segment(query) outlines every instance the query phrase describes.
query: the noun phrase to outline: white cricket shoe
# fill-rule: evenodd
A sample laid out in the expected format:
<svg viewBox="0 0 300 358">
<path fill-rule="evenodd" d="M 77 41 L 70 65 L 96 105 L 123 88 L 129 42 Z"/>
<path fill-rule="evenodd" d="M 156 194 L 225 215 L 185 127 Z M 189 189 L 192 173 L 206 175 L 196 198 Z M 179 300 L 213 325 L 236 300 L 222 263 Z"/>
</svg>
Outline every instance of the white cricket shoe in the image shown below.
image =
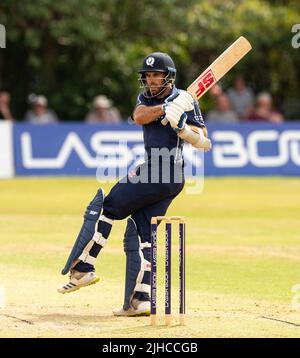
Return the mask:
<svg viewBox="0 0 300 358">
<path fill-rule="evenodd" d="M 131 307 L 127 310 L 125 310 L 122 308 L 113 310 L 113 314 L 116 316 L 123 317 L 145 316 L 150 316 L 150 301 L 140 301 L 137 299 L 133 299 L 131 303 Z"/>
<path fill-rule="evenodd" d="M 94 273 L 96 272 L 89 272 L 85 273 L 76 271 L 75 270 L 71 270 L 70 277 L 69 281 L 65 284 L 57 288 L 58 292 L 63 294 L 71 292 L 78 290 L 82 287 L 88 286 L 96 283 L 101 279 Z"/>
</svg>

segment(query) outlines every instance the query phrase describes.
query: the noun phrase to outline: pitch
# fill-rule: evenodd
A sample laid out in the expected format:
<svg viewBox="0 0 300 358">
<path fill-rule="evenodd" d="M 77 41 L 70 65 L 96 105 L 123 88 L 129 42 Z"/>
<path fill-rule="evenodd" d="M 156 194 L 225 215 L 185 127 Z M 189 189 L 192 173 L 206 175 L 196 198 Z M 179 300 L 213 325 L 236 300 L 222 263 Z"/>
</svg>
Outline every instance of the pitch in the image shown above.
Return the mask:
<svg viewBox="0 0 300 358">
<path fill-rule="evenodd" d="M 178 292 L 176 278 L 173 286 L 173 325 L 169 327 L 161 326 L 149 327 L 149 317 L 133 318 L 117 318 L 112 315 L 112 309 L 122 305 L 123 293 L 125 256 L 123 252 L 123 237 L 126 221 L 115 222 L 108 244 L 98 258 L 96 267 L 101 279 L 100 283 L 66 295 L 57 294 L 56 287 L 66 279 L 59 274 L 82 222 L 82 214 L 89 200 L 96 191 L 99 184 L 93 179 L 41 178 L 0 181 L 0 284 L 5 290 L 5 307 L 0 309 L 0 337 L 300 337 L 300 322 L 297 298 L 291 288 L 300 283 L 300 243 L 299 238 L 300 180 L 291 178 L 209 178 L 205 180 L 204 192 L 199 195 L 187 195 L 183 193 L 175 200 L 167 215 L 185 216 L 187 221 L 186 288 L 187 323 L 184 328 L 177 325 Z M 159 303 L 163 312 L 163 287 Z M 108 191 L 111 185 L 106 184 L 104 189 Z"/>
</svg>

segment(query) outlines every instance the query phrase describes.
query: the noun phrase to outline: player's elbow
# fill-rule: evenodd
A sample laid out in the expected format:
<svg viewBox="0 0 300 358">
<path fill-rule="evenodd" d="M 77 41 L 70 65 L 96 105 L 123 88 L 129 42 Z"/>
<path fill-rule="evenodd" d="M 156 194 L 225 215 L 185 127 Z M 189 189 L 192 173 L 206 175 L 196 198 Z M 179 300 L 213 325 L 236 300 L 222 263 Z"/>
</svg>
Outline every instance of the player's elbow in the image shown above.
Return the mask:
<svg viewBox="0 0 300 358">
<path fill-rule="evenodd" d="M 143 125 L 143 118 L 142 116 L 138 114 L 134 114 L 132 117 L 134 121 L 137 125 Z"/>
<path fill-rule="evenodd" d="M 134 112 L 132 116 L 132 118 L 137 125 L 143 125 L 143 110 L 142 112 L 139 106 Z"/>
</svg>

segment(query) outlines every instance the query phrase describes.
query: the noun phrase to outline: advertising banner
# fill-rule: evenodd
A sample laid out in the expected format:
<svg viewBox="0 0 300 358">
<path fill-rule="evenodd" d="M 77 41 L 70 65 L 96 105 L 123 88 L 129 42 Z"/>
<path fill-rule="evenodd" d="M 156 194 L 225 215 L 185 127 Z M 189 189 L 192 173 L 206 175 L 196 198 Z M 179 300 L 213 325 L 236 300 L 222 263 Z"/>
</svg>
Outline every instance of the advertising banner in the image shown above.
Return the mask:
<svg viewBox="0 0 300 358">
<path fill-rule="evenodd" d="M 96 175 L 96 171 L 108 176 L 117 174 L 121 176 L 144 160 L 143 134 L 141 127 L 127 124 L 121 125 L 88 125 L 84 124 L 30 125 L 16 124 L 14 128 L 14 141 L 15 169 L 16 175 L 42 175 L 85 176 Z M 260 124 L 216 125 L 208 125 L 209 134 L 213 144 L 213 149 L 204 155 L 189 145 L 185 145 L 184 155 L 186 177 L 198 175 L 203 172 L 203 163 L 205 176 L 233 176 L 286 175 L 293 176 L 300 175 L 300 123 L 287 123 L 282 125 Z"/>
</svg>

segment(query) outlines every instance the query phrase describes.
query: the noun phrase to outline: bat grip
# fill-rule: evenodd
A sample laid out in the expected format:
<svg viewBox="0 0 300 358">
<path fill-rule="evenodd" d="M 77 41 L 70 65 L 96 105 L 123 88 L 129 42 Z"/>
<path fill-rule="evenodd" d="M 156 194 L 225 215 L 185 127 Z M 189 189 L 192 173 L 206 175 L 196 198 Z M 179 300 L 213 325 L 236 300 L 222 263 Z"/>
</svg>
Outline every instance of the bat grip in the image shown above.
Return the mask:
<svg viewBox="0 0 300 358">
<path fill-rule="evenodd" d="M 161 120 L 161 124 L 165 126 L 168 124 L 168 120 L 165 118 Z"/>
</svg>

